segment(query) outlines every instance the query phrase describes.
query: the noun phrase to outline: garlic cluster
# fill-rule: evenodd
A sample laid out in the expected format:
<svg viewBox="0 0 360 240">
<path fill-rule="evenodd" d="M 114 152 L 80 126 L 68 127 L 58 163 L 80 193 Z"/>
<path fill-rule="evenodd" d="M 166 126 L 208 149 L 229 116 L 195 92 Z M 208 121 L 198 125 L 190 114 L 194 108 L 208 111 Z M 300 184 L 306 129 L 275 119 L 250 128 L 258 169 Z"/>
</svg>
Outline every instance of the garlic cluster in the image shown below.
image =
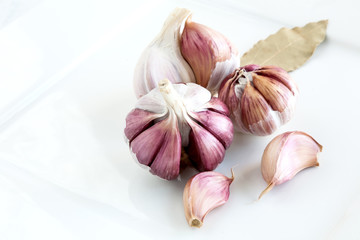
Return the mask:
<svg viewBox="0 0 360 240">
<path fill-rule="evenodd" d="M 129 142 L 132 151 L 135 155 L 139 163 L 150 167 L 152 173 L 162 178 L 170 180 L 175 178 L 179 175 L 180 169 L 182 148 L 186 153 L 192 165 L 200 171 L 213 170 L 224 159 L 225 151 L 230 145 L 233 138 L 233 126 L 231 121 L 228 117 L 229 112 L 226 106 L 217 98 L 211 97 L 211 93 L 206 89 L 194 83 L 182 84 L 173 84 L 166 79 L 159 82 L 159 86 L 148 93 L 139 99 L 134 110 L 129 113 L 126 119 L 126 123 L 125 134 Z"/>
<path fill-rule="evenodd" d="M 280 126 L 289 121 L 292 117 L 294 111 L 298 93 L 298 89 L 295 83 L 287 72 L 281 68 L 274 66 L 268 66 L 249 65 L 236 69 L 235 72 L 226 77 L 222 83 L 219 92 L 219 97 L 228 107 L 230 111 L 230 117 L 233 122 L 235 131 L 262 136 L 271 134 Z"/>
<path fill-rule="evenodd" d="M 173 83 L 187 83 L 191 82 L 196 83 L 208 89 L 213 93 L 217 91 L 223 79 L 239 66 L 240 58 L 235 46 L 225 37 L 221 34 L 203 25 L 191 21 L 191 11 L 181 8 L 176 8 L 167 18 L 161 31 L 158 35 L 147 47 L 143 52 L 135 68 L 134 83 L 135 93 L 138 98 L 144 95 L 153 89 L 157 87 L 158 82 L 165 78 L 169 79 Z"/>
<path fill-rule="evenodd" d="M 318 159 L 318 154 L 322 151 L 322 147 L 316 140 L 306 133 L 299 131 L 295 131 L 291 132 L 286 132 L 274 138 L 267 146 L 264 151 L 261 164 L 261 170 L 263 177 L 268 184 L 268 187 L 263 191 L 259 197 L 260 198 L 269 191 L 276 185 L 278 185 L 292 179 L 297 173 L 306 168 L 315 166 L 319 166 Z"/>
<path fill-rule="evenodd" d="M 189 17 L 191 13 L 189 10 L 181 8 L 176 8 L 167 18 L 161 31 L 158 35 L 147 47 L 143 52 L 135 68 L 134 77 L 134 85 L 135 93 L 138 98 L 146 94 L 153 89 L 157 87 L 158 82 L 166 78 L 170 80 L 173 83 L 182 83 L 195 82 L 195 77 L 192 70 L 181 54 L 179 45 L 181 36 L 181 28 L 183 27 L 185 20 Z"/>
<path fill-rule="evenodd" d="M 205 217 L 209 212 L 215 208 L 220 206 L 226 203 L 228 199 L 230 194 L 229 189 L 234 177 L 229 178 L 219 173 L 209 171 L 200 173 L 192 177 L 187 183 L 184 190 L 183 197 L 183 201 L 186 219 L 188 223 L 191 227 L 201 227 L 203 223 Z"/>
<path fill-rule="evenodd" d="M 195 75 L 196 83 L 204 87 L 205 87 L 213 93 L 217 92 L 223 79 L 234 71 L 238 67 L 240 66 L 240 57 L 236 48 L 224 35 L 204 25 L 191 21 L 191 17 L 187 18 L 183 32 L 181 36 L 181 52 L 183 56 L 190 65 Z"/>
</svg>

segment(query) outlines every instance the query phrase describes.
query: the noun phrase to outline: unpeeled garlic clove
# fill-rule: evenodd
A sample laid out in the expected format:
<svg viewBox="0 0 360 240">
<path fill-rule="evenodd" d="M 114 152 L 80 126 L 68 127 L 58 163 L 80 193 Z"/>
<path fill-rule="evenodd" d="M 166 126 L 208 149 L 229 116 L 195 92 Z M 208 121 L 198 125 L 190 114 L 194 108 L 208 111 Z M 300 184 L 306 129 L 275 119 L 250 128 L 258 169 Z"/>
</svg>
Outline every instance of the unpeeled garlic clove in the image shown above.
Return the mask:
<svg viewBox="0 0 360 240">
<path fill-rule="evenodd" d="M 179 159 L 181 155 L 181 139 L 179 130 L 176 124 L 177 120 L 175 114 L 169 114 L 169 117 L 159 121 L 150 128 L 138 135 L 131 143 L 132 150 L 140 164 L 151 166 L 151 172 L 160 177 L 166 179 L 172 179 L 178 176 L 180 169 L 180 163 Z"/>
<path fill-rule="evenodd" d="M 260 194 L 259 199 L 266 193 L 271 190 L 275 186 L 281 184 L 293 178 L 297 173 L 306 168 L 315 166 L 319 166 L 318 159 L 318 155 L 322 150 L 322 146 L 316 140 L 306 133 L 299 131 L 295 131 L 291 132 L 286 132 L 276 137 L 268 144 L 263 153 L 261 165 L 261 170 L 264 180 L 268 183 L 268 187 Z"/>
<path fill-rule="evenodd" d="M 162 178 L 170 180 L 176 178 L 179 174 L 181 166 L 189 164 L 193 166 L 200 171 L 204 171 L 213 170 L 224 159 L 225 151 L 230 145 L 233 138 L 233 124 L 228 116 L 229 112 L 225 104 L 215 97 L 211 97 L 211 93 L 206 89 L 194 83 L 182 84 L 172 84 L 169 80 L 165 79 L 159 82 L 159 86 L 140 98 L 137 102 L 135 109 L 130 112 L 126 119 L 126 127 L 124 131 L 129 143 L 131 149 L 139 163 L 150 167 L 150 171 L 154 174 Z M 182 152 L 190 157 L 189 159 L 181 158 Z"/>
<path fill-rule="evenodd" d="M 235 130 L 239 132 L 263 136 L 273 133 L 277 128 L 286 123 L 292 118 L 295 108 L 298 92 L 297 86 L 288 73 L 284 70 L 275 66 L 268 66 L 248 65 L 235 70 L 235 72 L 227 76 L 222 83 L 219 92 L 219 98 L 228 106 Z"/>
<path fill-rule="evenodd" d="M 137 98 L 139 98 L 157 87 L 159 81 L 163 80 L 165 78 L 169 79 L 172 83 L 180 83 L 195 82 L 195 77 L 190 67 L 181 54 L 179 45 L 180 41 L 180 32 L 185 20 L 189 17 L 191 13 L 189 10 L 181 8 L 176 8 L 167 18 L 161 31 L 158 35 L 147 47 L 143 52 L 135 68 L 134 77 L 134 87 Z"/>
<path fill-rule="evenodd" d="M 186 21 L 184 29 L 181 36 L 181 52 L 183 56 L 190 65 L 195 75 L 196 83 L 204 87 L 205 87 L 213 93 L 217 92 L 222 80 L 228 75 L 234 71 L 234 69 L 240 66 L 240 59 L 236 47 L 224 36 L 220 33 L 204 25 L 193 22 L 189 16 Z"/>
<path fill-rule="evenodd" d="M 209 171 L 200 173 L 192 177 L 187 183 L 184 190 L 183 197 L 183 201 L 186 219 L 188 223 L 191 227 L 201 227 L 203 223 L 205 216 L 213 209 L 222 205 L 226 203 L 228 199 L 230 194 L 229 189 L 234 177 L 229 178 L 219 173 Z"/>
</svg>

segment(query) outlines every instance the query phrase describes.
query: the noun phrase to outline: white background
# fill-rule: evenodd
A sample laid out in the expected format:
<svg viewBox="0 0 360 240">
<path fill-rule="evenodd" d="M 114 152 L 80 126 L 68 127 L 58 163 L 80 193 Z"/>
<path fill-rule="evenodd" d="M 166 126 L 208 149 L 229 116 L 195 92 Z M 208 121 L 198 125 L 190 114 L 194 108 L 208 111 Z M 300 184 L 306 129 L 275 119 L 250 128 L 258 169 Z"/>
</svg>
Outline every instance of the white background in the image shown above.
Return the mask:
<svg viewBox="0 0 360 240">
<path fill-rule="evenodd" d="M 130 1 L 106 0 L 80 1 L 0 0 L 0 239 L 217 239 L 221 238 L 244 239 L 360 239 L 360 161 L 358 152 L 360 128 L 359 92 L 360 34 L 358 27 L 360 20 L 358 0 L 335 1 L 307 0 L 293 2 L 282 0 L 207 1 L 203 0 L 193 1 L 134 0 Z M 236 135 L 223 163 L 215 170 L 229 176 L 231 166 L 237 165 L 228 203 L 210 213 L 201 229 L 188 228 L 183 212 L 182 193 L 186 181 L 195 171 L 187 170 L 180 181 L 164 181 L 150 174 L 135 163 L 124 140 L 125 118 L 136 102 L 132 87 L 133 69 L 142 51 L 158 32 L 169 13 L 177 6 L 190 8 L 194 13 L 192 19 L 220 31 L 235 43 L 241 53 L 245 52 L 255 43 L 283 27 L 304 26 L 307 22 L 329 19 L 327 39 L 305 65 L 291 74 L 299 85 L 300 97 L 294 119 L 271 136 L 259 137 Z M 324 146 L 320 159 L 320 167 L 305 170 L 290 181 L 273 189 L 258 202 L 254 201 L 266 185 L 260 174 L 260 159 L 265 146 L 274 136 L 288 130 L 301 130 L 310 134 Z"/>
</svg>

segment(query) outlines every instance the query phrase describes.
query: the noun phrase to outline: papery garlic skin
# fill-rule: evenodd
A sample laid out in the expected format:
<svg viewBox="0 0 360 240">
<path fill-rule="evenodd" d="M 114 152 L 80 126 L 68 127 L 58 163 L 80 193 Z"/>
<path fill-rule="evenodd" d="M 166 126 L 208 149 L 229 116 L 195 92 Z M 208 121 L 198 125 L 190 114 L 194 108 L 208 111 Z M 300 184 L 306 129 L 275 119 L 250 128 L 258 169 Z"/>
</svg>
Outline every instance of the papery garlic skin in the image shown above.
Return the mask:
<svg viewBox="0 0 360 240">
<path fill-rule="evenodd" d="M 176 8 L 169 16 L 165 22 L 163 28 L 159 34 L 147 47 L 143 52 L 135 68 L 134 77 L 134 86 L 136 97 L 139 98 L 157 87 L 159 81 L 163 80 L 165 78 L 169 79 L 172 83 L 180 83 L 195 82 L 195 77 L 192 70 L 181 54 L 179 45 L 180 41 L 180 32 L 186 20 L 191 14 L 189 10 L 181 8 Z"/>
<path fill-rule="evenodd" d="M 131 149 L 139 163 L 150 167 L 152 173 L 162 178 L 169 180 L 176 178 L 179 174 L 181 162 L 181 152 L 183 151 L 188 155 L 191 165 L 200 171 L 207 171 L 215 169 L 218 164 L 224 159 L 225 151 L 230 145 L 233 138 L 233 124 L 228 116 L 229 112 L 225 104 L 221 102 L 218 98 L 211 97 L 211 93 L 206 89 L 194 83 L 182 84 L 172 84 L 166 79 L 159 82 L 159 86 L 148 93 L 139 99 L 134 110 L 129 113 L 126 119 L 126 127 L 124 131 L 129 143 Z"/>
<path fill-rule="evenodd" d="M 200 173 L 192 177 L 187 183 L 184 190 L 183 197 L 183 201 L 186 219 L 188 223 L 191 227 L 201 227 L 203 223 L 205 217 L 209 212 L 215 208 L 220 206 L 226 203 L 229 197 L 230 192 L 229 189 L 234 177 L 229 178 L 219 173 L 209 171 Z"/>
<path fill-rule="evenodd" d="M 181 36 L 181 52 L 183 56 L 190 65 L 195 75 L 196 83 L 206 88 L 213 93 L 217 92 L 223 79 L 231 73 L 238 67 L 240 66 L 240 58 L 236 47 L 224 36 L 220 33 L 206 26 L 191 21 L 190 16 L 186 21 L 184 29 Z"/>
<path fill-rule="evenodd" d="M 250 134 L 262 136 L 271 134 L 281 126 L 289 121 L 292 117 L 294 113 L 298 94 L 298 89 L 296 84 L 287 72 L 279 67 L 271 66 L 248 65 L 235 70 L 235 72 L 226 77 L 222 83 L 219 92 L 219 97 L 228 107 L 230 111 L 230 117 L 233 122 L 235 131 Z"/>
<path fill-rule="evenodd" d="M 276 137 L 268 144 L 263 153 L 261 165 L 261 170 L 264 180 L 268 183 L 268 187 L 262 192 L 259 198 L 270 190 L 275 186 L 292 179 L 297 173 L 306 168 L 315 166 L 319 166 L 318 159 L 318 155 L 322 150 L 322 146 L 316 140 L 306 133 L 299 131 L 295 131 L 291 132 L 286 132 Z"/>
</svg>

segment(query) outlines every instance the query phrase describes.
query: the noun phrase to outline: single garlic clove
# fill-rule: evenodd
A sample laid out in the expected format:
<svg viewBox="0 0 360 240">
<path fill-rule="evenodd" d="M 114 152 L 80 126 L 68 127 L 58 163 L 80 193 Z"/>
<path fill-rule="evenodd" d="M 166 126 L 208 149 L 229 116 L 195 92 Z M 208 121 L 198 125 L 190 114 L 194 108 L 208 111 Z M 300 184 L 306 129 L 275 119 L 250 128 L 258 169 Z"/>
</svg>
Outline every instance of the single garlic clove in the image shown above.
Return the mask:
<svg viewBox="0 0 360 240">
<path fill-rule="evenodd" d="M 151 165 L 151 172 L 156 175 L 162 178 L 169 180 L 176 178 L 179 174 L 180 169 L 181 147 L 181 137 L 178 127 L 172 128 L 177 123 L 169 123 L 169 129 L 166 133 L 164 139 L 157 155 Z M 157 137 L 155 134 L 153 137 Z M 174 119 L 176 119 L 174 114 Z M 144 149 L 141 150 L 144 151 Z"/>
<path fill-rule="evenodd" d="M 169 180 L 176 178 L 178 176 L 180 169 L 181 145 L 181 139 L 179 131 L 176 124 L 177 119 L 174 113 L 169 113 L 169 117 L 157 123 L 144 131 L 135 138 L 130 144 L 130 146 L 138 161 L 142 164 L 150 167 L 152 173 L 162 178 Z"/>
<path fill-rule="evenodd" d="M 283 112 L 287 110 L 285 109 L 291 104 L 290 108 L 291 107 L 292 107 L 293 102 L 289 103 L 289 99 L 294 99 L 290 97 L 294 94 L 286 88 L 286 86 L 277 81 L 272 78 L 265 76 L 257 75 L 253 75 L 253 83 L 257 90 L 259 91 L 269 104 L 272 109 L 279 112 Z"/>
<path fill-rule="evenodd" d="M 169 79 L 172 83 L 195 82 L 195 77 L 190 67 L 181 54 L 179 45 L 180 41 L 180 33 L 185 21 L 191 14 L 189 10 L 181 8 L 176 8 L 169 16 L 166 20 L 162 29 L 158 36 L 151 42 L 143 52 L 135 68 L 134 77 L 134 87 L 136 95 L 139 98 L 158 86 L 158 82 L 165 78 Z"/>
<path fill-rule="evenodd" d="M 168 79 L 159 81 L 159 86 L 140 98 L 137 102 L 135 109 L 130 112 L 126 119 L 126 123 L 125 134 L 129 142 L 131 149 L 139 163 L 150 167 L 150 171 L 154 174 L 162 178 L 169 179 L 175 179 L 179 174 L 180 166 L 192 165 L 200 171 L 208 170 L 212 170 L 224 159 L 225 151 L 230 145 L 233 137 L 233 124 L 228 116 L 229 112 L 225 104 L 216 98 L 212 98 L 210 92 L 206 89 L 194 83 L 182 84 L 172 84 Z M 183 151 L 183 156 L 188 155 L 189 159 L 181 157 Z"/>
<path fill-rule="evenodd" d="M 189 123 L 191 128 L 189 139 L 189 143 L 185 150 L 188 154 L 189 157 L 196 169 L 200 171 L 207 171 L 215 169 L 219 163 L 221 163 L 224 157 L 225 153 L 225 149 L 223 144 L 213 135 L 208 131 L 198 124 L 194 122 Z"/>
<path fill-rule="evenodd" d="M 268 144 L 264 151 L 261 164 L 261 169 L 264 180 L 268 183 L 268 187 L 260 194 L 259 199 L 266 193 L 271 190 L 275 186 L 281 184 L 293 178 L 297 173 L 306 168 L 315 166 L 319 166 L 318 159 L 318 154 L 322 151 L 322 147 L 316 140 L 306 133 L 299 131 L 295 131 L 291 132 L 287 132 L 277 136 Z"/>
<path fill-rule="evenodd" d="M 183 200 L 186 220 L 191 227 L 196 227 L 200 228 L 202 225 L 205 217 L 209 212 L 215 208 L 220 206 L 226 203 L 229 197 L 230 192 L 229 191 L 230 185 L 234 179 L 233 176 L 229 178 L 219 173 L 209 171 L 200 173 L 192 177 L 187 183 L 184 190 L 183 196 Z"/>
<path fill-rule="evenodd" d="M 271 111 L 272 111 L 268 103 L 264 97 L 253 87 L 248 83 L 244 90 L 241 100 L 241 120 L 243 124 L 247 131 L 254 133 L 257 135 L 266 135 L 270 134 L 275 130 L 277 126 L 276 121 L 273 116 Z"/>
<path fill-rule="evenodd" d="M 248 71 L 255 71 L 263 76 L 268 76 L 266 77 L 272 78 L 286 86 L 295 96 L 298 92 L 298 88 L 296 84 L 289 75 L 288 72 L 281 68 L 276 66 L 264 66 L 260 68 L 259 67 L 258 65 L 249 65 L 247 72 Z"/>
<path fill-rule="evenodd" d="M 191 21 L 190 16 L 186 21 L 184 29 L 181 38 L 181 52 L 183 56 L 190 65 L 195 75 L 196 83 L 204 87 L 205 87 L 213 93 L 217 92 L 222 81 L 228 74 L 232 73 L 235 68 L 239 67 L 240 59 L 236 47 L 224 36 L 220 33 L 206 26 Z"/>
<path fill-rule="evenodd" d="M 222 116 L 224 115 L 217 112 L 209 111 L 202 111 L 198 112 L 191 112 L 189 115 L 200 124 L 205 129 L 218 139 L 226 149 L 227 148 L 229 147 L 232 141 L 233 137 L 233 124 L 232 124 L 230 119 L 229 118 L 225 118 Z"/>
<path fill-rule="evenodd" d="M 128 115 L 126 119 L 126 124 L 127 126 L 125 130 L 125 135 L 129 141 L 131 141 L 139 134 L 143 131 L 147 129 L 151 125 L 152 121 L 162 116 L 160 115 L 162 114 L 155 114 L 151 112 L 140 109 L 133 109 Z"/>
<path fill-rule="evenodd" d="M 219 93 L 219 97 L 228 107 L 230 111 L 230 117 L 233 122 L 235 131 L 263 136 L 271 134 L 282 125 L 288 122 L 292 117 L 294 113 L 298 92 L 297 86 L 288 73 L 284 70 L 278 67 L 270 66 L 247 65 L 236 70 L 225 78 L 220 87 Z"/>
</svg>

